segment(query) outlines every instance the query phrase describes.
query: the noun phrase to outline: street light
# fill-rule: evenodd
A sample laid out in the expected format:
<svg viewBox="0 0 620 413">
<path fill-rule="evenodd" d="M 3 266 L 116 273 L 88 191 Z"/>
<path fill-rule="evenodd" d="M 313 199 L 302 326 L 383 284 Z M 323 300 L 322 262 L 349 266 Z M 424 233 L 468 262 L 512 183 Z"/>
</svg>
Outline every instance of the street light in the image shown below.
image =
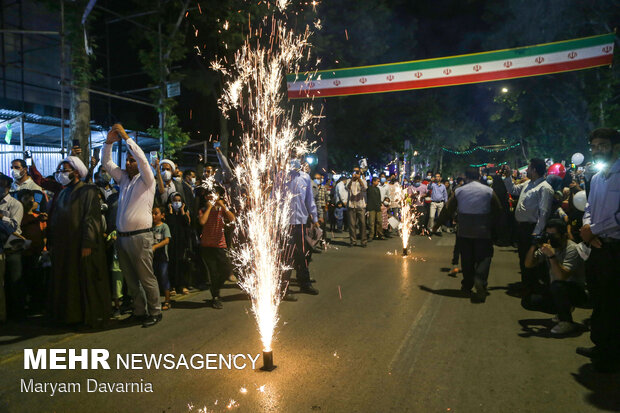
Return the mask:
<svg viewBox="0 0 620 413">
<path fill-rule="evenodd" d="M 503 93 L 507 93 L 509 91 L 508 88 L 504 87 L 501 89 L 502 94 Z"/>
</svg>

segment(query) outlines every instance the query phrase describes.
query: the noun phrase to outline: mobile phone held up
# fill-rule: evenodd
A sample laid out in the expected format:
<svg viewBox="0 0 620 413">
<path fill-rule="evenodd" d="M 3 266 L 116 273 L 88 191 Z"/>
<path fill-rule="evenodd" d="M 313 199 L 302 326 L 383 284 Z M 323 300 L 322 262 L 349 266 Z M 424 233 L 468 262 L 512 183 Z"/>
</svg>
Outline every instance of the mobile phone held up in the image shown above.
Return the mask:
<svg viewBox="0 0 620 413">
<path fill-rule="evenodd" d="M 218 141 L 217 141 L 213 143 L 213 148 L 215 149 L 220 147 L 221 145 L 222 144 Z"/>
<path fill-rule="evenodd" d="M 151 151 L 150 154 L 150 161 L 153 162 L 157 159 L 158 159 L 158 152 L 156 151 Z"/>
</svg>

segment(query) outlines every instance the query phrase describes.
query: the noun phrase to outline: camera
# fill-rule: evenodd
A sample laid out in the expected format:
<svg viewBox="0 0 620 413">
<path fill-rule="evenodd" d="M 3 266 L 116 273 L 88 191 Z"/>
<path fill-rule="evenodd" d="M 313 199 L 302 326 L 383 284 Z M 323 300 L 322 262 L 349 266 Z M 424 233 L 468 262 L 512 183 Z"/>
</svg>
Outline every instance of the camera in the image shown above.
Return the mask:
<svg viewBox="0 0 620 413">
<path fill-rule="evenodd" d="M 537 247 L 541 247 L 544 243 L 549 243 L 550 239 L 550 235 L 546 232 L 541 233 L 541 234 L 534 236 L 532 240 L 532 244 Z"/>
</svg>

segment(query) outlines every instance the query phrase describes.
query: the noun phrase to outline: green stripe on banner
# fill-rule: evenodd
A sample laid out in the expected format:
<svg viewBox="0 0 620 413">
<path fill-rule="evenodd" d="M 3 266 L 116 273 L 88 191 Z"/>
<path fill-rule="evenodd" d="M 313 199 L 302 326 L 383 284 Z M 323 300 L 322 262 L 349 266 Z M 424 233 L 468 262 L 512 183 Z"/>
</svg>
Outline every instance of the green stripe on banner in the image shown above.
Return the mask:
<svg viewBox="0 0 620 413">
<path fill-rule="evenodd" d="M 440 67 L 461 65 L 527 57 L 543 54 L 613 43 L 615 34 L 610 34 L 600 35 L 583 38 L 502 50 L 447 57 L 377 65 L 361 67 L 322 70 L 308 75 L 308 80 L 316 79 L 319 75 L 322 79 L 330 79 L 373 75 L 435 68 Z M 295 82 L 296 74 L 287 74 L 287 82 Z M 302 80 L 301 75 L 297 80 Z"/>
</svg>

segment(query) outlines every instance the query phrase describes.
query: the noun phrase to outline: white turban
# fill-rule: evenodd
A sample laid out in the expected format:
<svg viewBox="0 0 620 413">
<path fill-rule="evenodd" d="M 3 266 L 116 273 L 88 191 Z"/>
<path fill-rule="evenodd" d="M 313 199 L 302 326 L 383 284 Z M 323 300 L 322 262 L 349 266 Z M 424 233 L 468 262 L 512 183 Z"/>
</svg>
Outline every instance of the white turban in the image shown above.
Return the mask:
<svg viewBox="0 0 620 413">
<path fill-rule="evenodd" d="M 170 160 L 168 159 L 164 159 L 160 161 L 160 168 L 162 164 L 169 164 L 171 166 L 173 173 L 176 169 L 176 165 Z"/>
<path fill-rule="evenodd" d="M 81 159 L 75 156 L 68 156 L 60 163 L 65 162 L 71 164 L 74 170 L 77 171 L 82 179 L 86 177 L 88 173 L 88 170 L 84 163 L 81 160 Z"/>
</svg>

